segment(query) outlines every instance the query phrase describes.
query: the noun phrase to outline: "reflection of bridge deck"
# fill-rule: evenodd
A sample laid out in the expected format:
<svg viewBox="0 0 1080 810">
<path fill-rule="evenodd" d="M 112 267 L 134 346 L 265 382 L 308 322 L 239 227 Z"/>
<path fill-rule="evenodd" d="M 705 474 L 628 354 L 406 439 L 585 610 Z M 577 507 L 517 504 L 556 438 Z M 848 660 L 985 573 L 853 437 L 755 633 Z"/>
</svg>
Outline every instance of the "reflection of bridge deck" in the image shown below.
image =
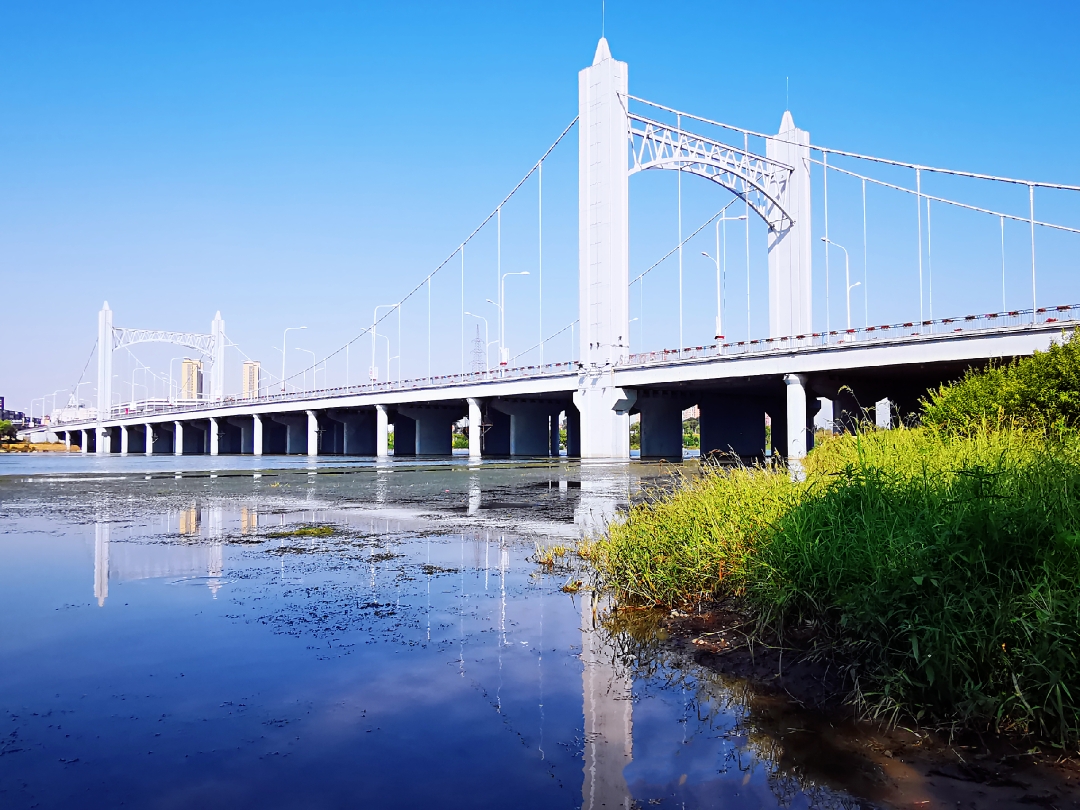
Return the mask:
<svg viewBox="0 0 1080 810">
<path fill-rule="evenodd" d="M 249 400 L 116 412 L 100 423 L 77 423 L 52 427 L 51 431 L 88 451 L 101 436 L 99 452 L 186 453 L 272 453 L 388 455 L 388 426 L 393 425 L 395 455 L 450 455 L 453 423 L 468 415 L 470 456 L 542 456 L 559 454 L 559 424 L 565 425 L 567 455 L 580 455 L 579 398 L 587 391 L 603 394 L 617 413 L 642 415 L 642 457 L 671 457 L 681 454 L 681 413 L 686 407 L 700 406 L 702 451 L 732 450 L 746 457 L 765 453 L 765 414 L 771 416 L 775 451 L 787 456 L 787 420 L 811 423 L 818 397 L 834 399 L 838 415 L 854 418 L 880 400 L 889 399 L 894 418 L 912 412 L 928 388 L 959 376 L 966 367 L 1046 349 L 1054 338 L 1079 323 L 1080 307 L 1064 307 L 1040 315 L 1041 323 L 999 325 L 993 317 L 958 322 L 955 331 L 920 334 L 912 324 L 832 335 L 828 343 L 821 335 L 655 353 L 631 356 L 628 363 L 605 369 L 587 369 L 566 364 L 266 397 Z M 952 322 L 942 320 L 931 326 L 942 331 Z"/>
</svg>

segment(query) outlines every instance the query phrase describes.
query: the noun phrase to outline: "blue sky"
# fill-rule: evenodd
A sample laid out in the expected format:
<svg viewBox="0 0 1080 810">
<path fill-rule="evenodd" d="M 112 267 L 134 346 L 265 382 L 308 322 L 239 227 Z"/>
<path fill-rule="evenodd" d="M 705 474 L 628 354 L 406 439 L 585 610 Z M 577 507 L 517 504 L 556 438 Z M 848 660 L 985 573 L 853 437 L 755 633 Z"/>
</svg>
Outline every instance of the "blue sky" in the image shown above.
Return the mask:
<svg viewBox="0 0 1080 810">
<path fill-rule="evenodd" d="M 307 325 L 288 339 L 289 374 L 311 363 L 300 347 L 325 356 L 368 325 L 374 305 L 393 302 L 450 254 L 529 168 L 576 114 L 576 73 L 590 62 L 601 27 L 600 3 L 107 3 L 3 4 L 0 15 L 0 265 L 10 297 L 3 318 L 9 359 L 0 370 L 0 394 L 17 407 L 76 382 L 95 340 L 97 309 L 108 298 L 118 325 L 204 331 L 220 308 L 231 340 L 279 374 L 282 328 Z M 774 132 L 784 109 L 786 79 L 795 121 L 819 144 L 927 164 L 1080 185 L 1075 143 L 1080 114 L 1075 56 L 1080 7 L 1073 3 L 705 3 L 687 7 L 609 0 L 605 30 L 615 57 L 629 62 L 632 94 L 751 129 Z M 522 350 L 576 317 L 575 133 L 545 167 L 543 324 L 537 311 L 536 188 L 530 184 L 504 212 L 503 271 L 530 269 L 530 277 L 507 281 L 507 344 Z M 964 295 L 1001 289 L 982 266 L 1000 262 L 995 230 L 935 214 L 941 316 L 994 306 Z M 664 174 L 632 179 L 632 276 L 676 244 L 675 177 Z M 460 269 L 436 277 L 432 372 L 458 371 L 460 361 Z M 685 254 L 687 344 L 710 337 L 715 296 L 706 259 L 711 237 Z M 495 320 L 494 234 L 485 233 L 466 251 L 466 308 Z M 405 377 L 427 373 L 426 297 L 406 304 L 400 348 L 393 319 L 387 324 Z M 645 311 L 638 346 L 674 346 L 673 269 L 655 272 L 656 311 Z M 1073 302 L 1077 242 L 1050 241 L 1044 249 L 1046 303 Z M 698 182 L 684 185 L 685 234 L 727 201 L 719 189 Z M 752 231 L 752 322 L 764 328 L 764 240 Z M 1008 231 L 1011 306 L 1023 306 L 1023 228 Z M 906 236 L 884 229 L 891 210 L 883 200 L 873 226 L 882 268 Z M 958 189 L 943 183 L 937 190 L 1026 211 L 1026 196 Z M 162 375 L 177 350 L 143 346 L 135 355 Z M 1080 227 L 1075 204 L 1047 199 L 1040 212 Z M 351 380 L 367 375 L 370 341 L 351 348 Z M 904 316 L 886 294 L 871 306 L 873 320 Z M 344 383 L 345 365 L 336 357 L 318 382 Z M 570 340 L 549 344 L 546 360 L 566 359 Z M 239 387 L 239 353 L 231 351 L 228 387 Z M 125 376 L 134 361 L 116 356 L 117 371 Z M 729 262 L 745 263 L 745 255 L 729 247 Z M 893 282 L 871 276 L 875 292 Z"/>
</svg>

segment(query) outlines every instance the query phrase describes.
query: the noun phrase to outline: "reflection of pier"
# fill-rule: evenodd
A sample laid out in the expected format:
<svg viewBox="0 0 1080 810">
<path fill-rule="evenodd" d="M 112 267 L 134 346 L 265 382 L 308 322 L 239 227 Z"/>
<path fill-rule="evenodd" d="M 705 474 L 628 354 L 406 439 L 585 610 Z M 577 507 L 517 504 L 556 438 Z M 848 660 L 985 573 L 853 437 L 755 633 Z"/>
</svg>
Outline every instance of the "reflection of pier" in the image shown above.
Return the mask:
<svg viewBox="0 0 1080 810">
<path fill-rule="evenodd" d="M 584 770 L 582 810 L 599 810 L 603 808 L 632 808 L 633 802 L 622 771 L 633 758 L 632 679 L 615 660 L 614 651 L 606 642 L 608 637 L 596 622 L 596 611 L 599 607 L 593 595 L 589 594 L 582 600 L 582 640 L 584 731 Z"/>
<path fill-rule="evenodd" d="M 103 606 L 109 594 L 110 583 L 122 583 L 154 578 L 204 579 L 215 597 L 220 588 L 223 569 L 223 511 L 221 507 L 198 508 L 192 507 L 167 516 L 167 529 L 174 527 L 188 541 L 147 543 L 113 539 L 113 526 L 107 518 L 98 518 L 95 524 L 94 594 L 99 606 Z M 257 531 L 258 515 L 254 510 L 245 507 L 241 511 L 241 533 L 245 535 Z M 191 542 L 204 538 L 209 542 Z"/>
</svg>

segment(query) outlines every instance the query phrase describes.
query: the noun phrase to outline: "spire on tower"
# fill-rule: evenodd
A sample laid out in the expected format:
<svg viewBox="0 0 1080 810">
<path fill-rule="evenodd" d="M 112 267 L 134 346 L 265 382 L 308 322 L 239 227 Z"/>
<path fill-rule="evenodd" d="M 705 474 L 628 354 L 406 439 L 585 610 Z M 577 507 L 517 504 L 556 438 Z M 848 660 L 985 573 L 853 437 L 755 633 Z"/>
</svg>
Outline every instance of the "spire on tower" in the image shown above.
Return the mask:
<svg viewBox="0 0 1080 810">
<path fill-rule="evenodd" d="M 606 37 L 601 37 L 598 43 L 593 62 L 592 64 L 595 65 L 607 59 L 611 59 L 611 54 Z"/>
</svg>

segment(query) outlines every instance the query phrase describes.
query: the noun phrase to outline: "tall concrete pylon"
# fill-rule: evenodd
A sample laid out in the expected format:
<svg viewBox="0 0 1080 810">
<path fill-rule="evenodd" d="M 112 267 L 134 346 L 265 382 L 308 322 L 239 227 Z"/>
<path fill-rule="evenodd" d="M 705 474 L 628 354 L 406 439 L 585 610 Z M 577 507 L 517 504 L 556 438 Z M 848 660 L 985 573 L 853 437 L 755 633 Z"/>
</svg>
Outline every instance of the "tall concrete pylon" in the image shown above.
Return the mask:
<svg viewBox="0 0 1080 810">
<path fill-rule="evenodd" d="M 573 398 L 581 416 L 581 457 L 586 458 L 629 458 L 629 411 L 635 394 L 612 386 L 612 369 L 628 355 L 628 262 L 629 244 L 628 171 L 627 64 L 612 58 L 606 38 L 600 38 L 592 65 L 579 73 L 579 305 L 581 380 Z"/>
<path fill-rule="evenodd" d="M 778 216 L 770 222 L 768 237 L 769 298 L 769 319 L 770 337 L 789 337 L 812 334 L 811 236 L 810 133 L 795 127 L 790 111 L 785 111 L 777 136 L 766 140 L 766 156 L 794 168 L 780 199 L 790 218 L 784 219 Z"/>
</svg>

